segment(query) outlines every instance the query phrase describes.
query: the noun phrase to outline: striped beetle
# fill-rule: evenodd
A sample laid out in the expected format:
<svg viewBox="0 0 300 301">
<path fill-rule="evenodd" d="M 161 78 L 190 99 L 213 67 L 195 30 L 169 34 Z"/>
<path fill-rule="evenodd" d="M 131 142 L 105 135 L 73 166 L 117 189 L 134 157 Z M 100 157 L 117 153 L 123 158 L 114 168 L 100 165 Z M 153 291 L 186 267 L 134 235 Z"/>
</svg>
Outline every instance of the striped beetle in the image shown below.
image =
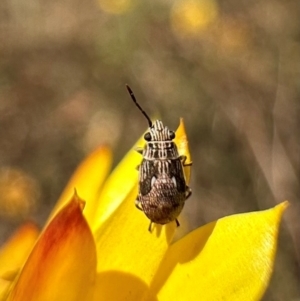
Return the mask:
<svg viewBox="0 0 300 301">
<path fill-rule="evenodd" d="M 176 144 L 174 142 L 175 132 L 170 130 L 159 120 L 152 122 L 150 118 L 138 103 L 130 87 L 127 84 L 126 87 L 134 103 L 146 118 L 149 125 L 149 130 L 145 133 L 144 138 L 146 142 L 144 148 L 138 148 L 137 152 L 143 155 L 142 163 L 137 167 L 139 172 L 139 189 L 135 204 L 138 209 L 144 212 L 146 216 L 150 219 L 150 224 L 148 230 L 151 232 L 152 223 L 165 224 L 175 220 L 178 227 L 180 225 L 177 218 L 183 208 L 185 201 L 192 194 L 191 189 L 187 186 L 184 175 L 183 167 L 193 163 L 186 163 L 186 156 L 179 155 Z"/>
</svg>

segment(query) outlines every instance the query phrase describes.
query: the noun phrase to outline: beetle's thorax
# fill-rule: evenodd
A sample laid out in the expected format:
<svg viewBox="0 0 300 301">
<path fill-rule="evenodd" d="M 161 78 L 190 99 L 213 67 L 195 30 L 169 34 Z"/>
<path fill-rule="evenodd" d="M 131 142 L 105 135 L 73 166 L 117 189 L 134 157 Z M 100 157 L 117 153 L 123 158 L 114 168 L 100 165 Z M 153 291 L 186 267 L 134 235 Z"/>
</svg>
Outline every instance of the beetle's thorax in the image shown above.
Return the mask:
<svg viewBox="0 0 300 301">
<path fill-rule="evenodd" d="M 170 159 L 170 160 L 174 159 L 178 159 L 179 157 L 178 151 L 176 145 L 172 140 L 170 136 L 172 131 L 169 130 L 169 128 L 163 125 L 162 121 L 156 120 L 153 124 L 151 128 L 149 128 L 149 132 L 151 136 L 151 141 L 147 142 L 144 149 L 143 155 L 144 159 L 149 160 L 154 160 L 158 159 L 161 160 Z"/>
</svg>

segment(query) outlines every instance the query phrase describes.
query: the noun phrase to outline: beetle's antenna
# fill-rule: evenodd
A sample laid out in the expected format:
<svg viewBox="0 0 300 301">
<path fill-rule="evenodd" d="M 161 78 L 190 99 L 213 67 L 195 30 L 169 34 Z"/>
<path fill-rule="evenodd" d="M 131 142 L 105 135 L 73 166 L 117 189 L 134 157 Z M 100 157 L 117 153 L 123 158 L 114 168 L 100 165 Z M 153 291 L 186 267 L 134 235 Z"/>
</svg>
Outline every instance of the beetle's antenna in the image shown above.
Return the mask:
<svg viewBox="0 0 300 301">
<path fill-rule="evenodd" d="M 152 122 L 151 120 L 147 114 L 138 103 L 135 97 L 133 92 L 130 87 L 126 84 L 126 87 L 132 99 L 135 104 L 146 118 L 149 124 L 149 127 L 152 127 Z"/>
</svg>

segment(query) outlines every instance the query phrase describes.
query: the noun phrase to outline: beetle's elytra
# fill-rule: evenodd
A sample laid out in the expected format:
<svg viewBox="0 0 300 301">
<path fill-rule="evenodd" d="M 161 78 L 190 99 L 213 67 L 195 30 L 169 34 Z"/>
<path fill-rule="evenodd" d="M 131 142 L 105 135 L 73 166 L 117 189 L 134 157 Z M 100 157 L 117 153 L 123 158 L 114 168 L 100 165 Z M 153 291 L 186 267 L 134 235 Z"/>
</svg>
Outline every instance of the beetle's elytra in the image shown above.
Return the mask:
<svg viewBox="0 0 300 301">
<path fill-rule="evenodd" d="M 191 195 L 191 190 L 186 183 L 183 170 L 183 166 L 190 165 L 185 163 L 186 157 L 179 154 L 176 145 L 173 140 L 175 137 L 175 132 L 164 126 L 163 122 L 159 120 L 152 122 L 150 118 L 137 102 L 135 97 L 130 87 L 126 85 L 128 91 L 133 101 L 148 121 L 149 125 L 149 130 L 145 133 L 144 138 L 146 141 L 145 147 L 137 150 L 143 157 L 141 164 L 138 166 L 139 176 L 139 186 L 138 195 L 135 203 L 137 208 L 143 211 L 151 221 L 148 230 L 151 232 L 152 223 L 162 224 L 166 224 L 173 221 L 179 226 L 177 218 L 181 211 L 187 198 Z"/>
</svg>

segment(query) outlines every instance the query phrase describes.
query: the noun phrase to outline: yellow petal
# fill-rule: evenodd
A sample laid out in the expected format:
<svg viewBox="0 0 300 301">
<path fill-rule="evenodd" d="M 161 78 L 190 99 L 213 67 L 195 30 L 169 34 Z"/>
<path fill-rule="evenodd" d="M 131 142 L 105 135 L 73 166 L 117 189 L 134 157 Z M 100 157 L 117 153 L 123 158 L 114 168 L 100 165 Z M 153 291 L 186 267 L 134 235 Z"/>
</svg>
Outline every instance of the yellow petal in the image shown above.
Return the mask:
<svg viewBox="0 0 300 301">
<path fill-rule="evenodd" d="M 283 212 L 287 205 L 287 201 L 273 208 L 265 211 L 234 215 L 226 217 L 195 230 L 171 246 L 163 262 L 155 280 L 150 290 L 153 294 L 150 298 L 157 295 L 160 301 L 169 300 L 184 300 L 219 301 L 260 300 L 268 284 L 272 272 L 277 243 L 278 230 Z"/>
<path fill-rule="evenodd" d="M 103 183 L 108 173 L 111 166 L 112 156 L 109 147 L 101 146 L 84 159 L 84 160 L 78 167 L 63 192 L 50 216 L 51 218 L 69 201 L 73 194 L 75 189 L 82 198 L 87 201 L 84 213 L 88 221 L 94 216 L 95 212 L 95 207 L 97 206 L 98 196 Z"/>
<path fill-rule="evenodd" d="M 133 147 L 126 155 L 110 175 L 107 180 L 99 197 L 98 205 L 94 217 L 92 221 L 91 220 L 92 229 L 96 229 L 100 227 L 103 222 L 115 211 L 124 199 L 137 184 L 138 176 L 138 172 L 136 168 L 140 163 L 142 159 L 142 156 L 136 152 Z M 143 138 L 141 138 L 137 141 L 136 146 L 140 146 L 144 143 Z"/>
<path fill-rule="evenodd" d="M 93 238 L 87 223 L 82 214 L 83 202 L 75 195 L 72 200 L 55 216 L 41 235 L 18 278 L 8 299 L 11 301 L 54 301 L 75 301 L 90 300 L 92 288 L 95 279 L 96 267 L 96 252 Z"/>
<path fill-rule="evenodd" d="M 13 280 L 19 270 L 24 263 L 28 256 L 38 236 L 39 231 L 35 225 L 31 223 L 27 223 L 19 228 L 16 232 L 7 242 L 0 250 L 0 277 L 7 280 Z"/>
<path fill-rule="evenodd" d="M 188 145 L 188 141 L 185 129 L 184 122 L 182 118 L 180 118 L 180 123 L 178 128 L 176 131 L 176 136 L 175 140 L 174 140 L 176 144 L 180 155 L 186 156 L 186 159 L 185 164 L 192 164 L 191 157 Z M 189 185 L 191 173 L 191 166 L 185 166 L 184 169 L 187 185 L 188 183 Z"/>
<path fill-rule="evenodd" d="M 144 294 L 148 289 L 150 283 L 165 253 L 174 234 L 176 227 L 175 221 L 164 226 L 158 225 L 153 226 L 152 234 L 148 231 L 149 221 L 142 211 L 135 208 L 134 201 L 137 191 L 135 188 L 109 219 L 98 230 L 95 235 L 98 253 L 98 272 L 96 294 L 93 300 L 97 301 L 104 300 L 122 301 L 125 300 L 140 300 Z"/>
<path fill-rule="evenodd" d="M 7 299 L 8 292 L 11 285 L 11 281 L 10 281 L 0 278 L 0 301 L 3 301 Z"/>
</svg>

